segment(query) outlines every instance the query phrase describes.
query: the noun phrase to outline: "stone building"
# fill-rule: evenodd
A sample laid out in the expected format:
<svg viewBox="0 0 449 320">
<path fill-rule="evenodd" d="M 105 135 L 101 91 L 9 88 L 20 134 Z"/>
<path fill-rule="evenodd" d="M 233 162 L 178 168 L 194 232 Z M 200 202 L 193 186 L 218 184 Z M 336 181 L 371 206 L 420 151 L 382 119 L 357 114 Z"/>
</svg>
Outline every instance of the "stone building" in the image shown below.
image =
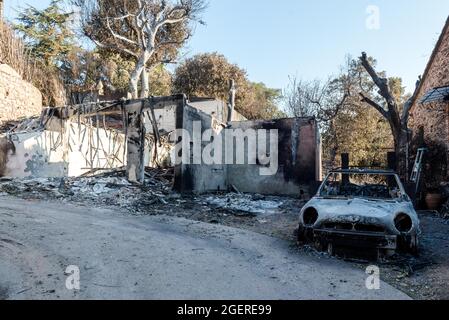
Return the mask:
<svg viewBox="0 0 449 320">
<path fill-rule="evenodd" d="M 430 174 L 438 184 L 442 180 L 447 180 L 448 175 L 449 151 L 449 17 L 431 56 L 420 83 L 413 101 L 410 118 L 410 128 L 413 130 L 415 141 L 422 141 L 417 143 L 424 143 L 429 148 L 428 157 L 428 168 L 434 171 Z"/>
</svg>

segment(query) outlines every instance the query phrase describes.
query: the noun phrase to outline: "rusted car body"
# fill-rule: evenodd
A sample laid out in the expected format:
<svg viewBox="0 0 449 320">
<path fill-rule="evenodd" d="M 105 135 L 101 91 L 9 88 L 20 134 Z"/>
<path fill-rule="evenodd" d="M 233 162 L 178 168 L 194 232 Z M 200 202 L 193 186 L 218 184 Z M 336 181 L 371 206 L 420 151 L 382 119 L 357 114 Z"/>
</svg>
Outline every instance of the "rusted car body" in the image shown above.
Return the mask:
<svg viewBox="0 0 449 320">
<path fill-rule="evenodd" d="M 328 250 L 332 255 L 336 247 L 340 247 L 364 250 L 368 248 L 377 249 L 378 254 L 389 255 L 401 251 L 417 254 L 419 245 L 420 225 L 418 215 L 397 174 L 391 171 L 375 170 L 349 169 L 347 170 L 335 170 L 329 173 L 315 197 L 308 202 L 301 211 L 298 238 L 300 244 L 315 244 L 319 249 Z"/>
</svg>

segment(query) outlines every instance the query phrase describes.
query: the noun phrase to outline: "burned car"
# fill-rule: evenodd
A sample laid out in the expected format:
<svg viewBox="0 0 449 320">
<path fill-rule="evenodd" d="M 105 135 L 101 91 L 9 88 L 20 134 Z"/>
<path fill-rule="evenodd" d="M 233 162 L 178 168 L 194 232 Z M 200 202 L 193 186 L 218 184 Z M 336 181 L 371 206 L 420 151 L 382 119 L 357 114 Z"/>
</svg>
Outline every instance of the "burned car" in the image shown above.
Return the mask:
<svg viewBox="0 0 449 320">
<path fill-rule="evenodd" d="M 330 172 L 321 186 L 316 196 L 305 205 L 300 214 L 300 223 L 298 233 L 299 244 L 315 244 L 319 250 L 328 250 L 331 255 L 337 247 L 351 249 L 373 249 L 381 256 L 387 256 L 397 252 L 418 253 L 418 240 L 420 233 L 420 223 L 416 211 L 400 180 L 399 176 L 392 171 L 352 169 L 346 170 L 335 170 Z"/>
</svg>

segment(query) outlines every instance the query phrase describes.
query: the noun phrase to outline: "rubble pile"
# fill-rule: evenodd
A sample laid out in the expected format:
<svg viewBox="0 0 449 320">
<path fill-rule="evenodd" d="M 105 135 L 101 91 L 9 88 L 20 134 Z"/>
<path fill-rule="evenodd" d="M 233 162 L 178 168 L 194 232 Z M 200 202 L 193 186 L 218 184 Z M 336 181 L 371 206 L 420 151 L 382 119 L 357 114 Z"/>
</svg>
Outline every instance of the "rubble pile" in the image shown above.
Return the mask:
<svg viewBox="0 0 449 320">
<path fill-rule="evenodd" d="M 439 211 L 440 216 L 444 219 L 449 219 L 449 200 L 442 205 L 442 206 Z"/>
<path fill-rule="evenodd" d="M 301 208 L 304 204 L 304 200 L 296 198 L 266 196 L 255 194 L 244 194 L 237 191 L 233 193 L 215 193 L 199 195 L 187 194 L 182 195 L 173 191 L 174 169 L 157 169 L 145 168 L 145 185 L 138 185 L 127 182 L 125 169 L 106 170 L 93 170 L 81 177 L 75 178 L 28 178 L 22 179 L 0 178 L 0 196 L 13 196 L 28 200 L 57 201 L 63 204 L 81 205 L 91 208 L 121 209 L 120 212 L 141 216 L 150 215 L 163 215 L 214 224 L 220 224 L 236 228 L 241 228 L 267 235 L 295 241 L 294 231 L 297 227 L 298 215 Z"/>
<path fill-rule="evenodd" d="M 241 214 L 260 215 L 267 215 L 279 213 L 284 202 L 278 198 L 272 197 L 266 197 L 261 195 L 257 195 L 234 193 L 210 196 L 208 196 L 204 201 L 211 206 L 216 208 L 225 209 L 229 211 L 234 211 L 237 215 Z"/>
<path fill-rule="evenodd" d="M 78 203 L 89 204 L 97 206 L 117 206 L 139 212 L 143 210 L 145 206 L 157 203 L 163 204 L 167 204 L 166 198 L 171 194 L 172 186 L 173 171 L 169 169 L 154 169 L 146 168 L 145 183 L 143 186 L 131 184 L 126 178 L 124 170 L 111 170 L 100 173 L 96 172 L 92 172 L 81 177 L 73 178 L 26 178 L 22 179 L 0 178 L 0 195 L 11 195 L 31 199 L 38 199 L 47 200 L 55 199 Z"/>
</svg>

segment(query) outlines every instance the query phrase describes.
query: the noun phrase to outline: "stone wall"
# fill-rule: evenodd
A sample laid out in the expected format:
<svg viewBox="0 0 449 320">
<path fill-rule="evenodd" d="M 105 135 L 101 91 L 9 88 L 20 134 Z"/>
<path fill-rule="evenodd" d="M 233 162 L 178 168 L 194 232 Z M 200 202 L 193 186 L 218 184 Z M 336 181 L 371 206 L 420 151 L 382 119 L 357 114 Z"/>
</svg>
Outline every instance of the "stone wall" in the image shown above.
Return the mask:
<svg viewBox="0 0 449 320">
<path fill-rule="evenodd" d="M 429 105 L 424 105 L 419 102 L 427 92 L 436 87 L 449 86 L 449 20 L 445 27 L 425 72 L 411 113 L 410 126 L 416 134 L 420 127 L 424 128 L 424 133 L 426 140 L 432 140 L 437 142 L 441 142 L 449 146 L 448 117 L 448 103 L 444 103 Z"/>
<path fill-rule="evenodd" d="M 424 73 L 411 113 L 409 125 L 413 132 L 415 142 L 421 139 L 420 134 L 424 134 L 424 142 L 432 148 L 437 148 L 442 150 L 446 149 L 446 155 L 441 156 L 446 158 L 442 162 L 448 163 L 449 153 L 449 102 L 421 103 L 422 99 L 426 93 L 435 88 L 440 87 L 449 86 L 449 18 L 445 26 Z M 435 163 L 437 159 L 432 159 L 432 166 L 440 168 L 440 164 Z M 444 171 L 445 164 L 441 162 L 441 169 Z M 448 173 L 441 172 L 443 175 Z M 440 153 L 445 151 L 437 151 Z"/>
<path fill-rule="evenodd" d="M 189 105 L 207 114 L 211 115 L 218 120 L 224 123 L 226 123 L 228 119 L 228 106 L 226 102 L 220 100 L 214 99 L 200 98 L 196 98 L 188 102 Z M 239 121 L 246 121 L 247 119 L 237 111 L 235 109 L 233 113 L 232 121 L 236 122 Z"/>
<path fill-rule="evenodd" d="M 0 64 L 0 122 L 14 120 L 25 117 L 35 116 L 40 114 L 42 109 L 42 96 L 39 90 L 29 83 L 23 80 L 18 73 L 6 64 Z"/>
</svg>

